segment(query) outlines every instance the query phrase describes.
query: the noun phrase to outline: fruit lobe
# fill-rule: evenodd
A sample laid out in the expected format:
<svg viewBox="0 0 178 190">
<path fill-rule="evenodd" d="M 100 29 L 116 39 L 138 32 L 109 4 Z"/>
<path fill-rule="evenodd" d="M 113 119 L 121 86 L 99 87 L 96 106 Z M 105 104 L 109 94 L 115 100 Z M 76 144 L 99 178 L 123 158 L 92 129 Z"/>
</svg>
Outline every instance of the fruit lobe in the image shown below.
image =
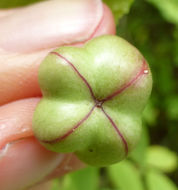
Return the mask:
<svg viewBox="0 0 178 190">
<path fill-rule="evenodd" d="M 141 129 L 141 114 L 148 99 L 151 92 L 152 84 L 151 72 L 147 63 L 137 49 L 121 38 L 116 36 L 106 35 L 94 39 L 89 42 L 82 48 L 72 47 L 61 47 L 51 52 L 44 60 L 39 69 L 39 83 L 43 93 L 43 97 L 36 109 L 33 121 L 33 126 L 34 134 L 45 147 L 56 152 L 73 152 L 83 161 L 91 165 L 98 166 L 104 166 L 115 163 L 125 158 L 128 154 L 135 146 L 139 140 Z"/>
</svg>

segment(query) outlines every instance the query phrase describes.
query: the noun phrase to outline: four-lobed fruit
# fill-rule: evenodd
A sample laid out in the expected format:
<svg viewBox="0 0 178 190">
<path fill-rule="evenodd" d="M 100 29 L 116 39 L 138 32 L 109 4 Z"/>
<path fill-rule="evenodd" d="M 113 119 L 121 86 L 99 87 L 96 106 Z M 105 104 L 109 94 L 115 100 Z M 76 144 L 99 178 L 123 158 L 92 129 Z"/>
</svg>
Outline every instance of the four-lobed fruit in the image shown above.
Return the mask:
<svg viewBox="0 0 178 190">
<path fill-rule="evenodd" d="M 150 94 L 152 86 L 152 79 L 150 70 L 148 65 L 143 57 L 137 49 L 121 38 L 116 36 L 105 35 L 93 39 L 82 48 L 72 47 L 61 47 L 51 52 L 45 59 L 40 66 L 39 71 L 39 82 L 43 95 L 43 97 L 36 109 L 33 121 L 33 126 L 34 134 L 43 145 L 48 149 L 57 152 L 73 152 L 83 161 L 91 165 L 98 166 L 104 166 L 115 163 L 125 158 L 130 151 L 135 147 L 139 139 L 141 131 L 141 114 L 146 104 Z"/>
</svg>

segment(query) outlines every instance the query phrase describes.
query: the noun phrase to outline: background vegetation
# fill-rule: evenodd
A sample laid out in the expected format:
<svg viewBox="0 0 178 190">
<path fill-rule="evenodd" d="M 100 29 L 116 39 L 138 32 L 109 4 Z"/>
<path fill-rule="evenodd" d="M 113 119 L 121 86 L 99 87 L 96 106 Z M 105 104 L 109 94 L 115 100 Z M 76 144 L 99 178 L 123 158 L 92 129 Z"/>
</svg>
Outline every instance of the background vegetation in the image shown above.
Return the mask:
<svg viewBox="0 0 178 190">
<path fill-rule="evenodd" d="M 138 48 L 146 58 L 150 64 L 153 75 L 154 82 L 152 94 L 151 98 L 143 114 L 143 133 L 139 144 L 133 153 L 125 160 L 119 163 L 106 168 L 97 168 L 89 167 L 65 176 L 61 179 L 54 180 L 52 190 L 140 190 L 176 190 L 178 183 L 177 157 L 178 147 L 178 0 L 104 0 L 111 8 L 115 16 L 117 27 L 117 35 L 122 36 Z M 36 0 L 25 1 L 21 0 L 0 0 L 0 7 L 5 8 L 24 5 L 30 2 L 35 2 Z"/>
</svg>

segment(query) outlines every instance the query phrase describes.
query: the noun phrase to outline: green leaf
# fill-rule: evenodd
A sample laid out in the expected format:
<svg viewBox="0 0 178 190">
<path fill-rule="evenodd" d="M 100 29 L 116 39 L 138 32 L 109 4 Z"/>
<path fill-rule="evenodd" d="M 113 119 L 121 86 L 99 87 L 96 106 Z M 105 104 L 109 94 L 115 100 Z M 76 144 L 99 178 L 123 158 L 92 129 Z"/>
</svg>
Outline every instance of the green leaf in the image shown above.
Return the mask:
<svg viewBox="0 0 178 190">
<path fill-rule="evenodd" d="M 170 96 L 167 100 L 166 105 L 167 109 L 167 113 L 170 119 L 174 120 L 178 120 L 178 96 Z"/>
<path fill-rule="evenodd" d="M 108 166 L 108 171 L 110 178 L 110 179 L 115 186 L 115 187 L 120 189 L 121 190 L 142 190 L 144 189 L 143 186 L 139 172 L 137 169 L 130 161 L 126 160 L 120 163 L 113 165 L 109 167 Z"/>
<path fill-rule="evenodd" d="M 128 13 L 132 4 L 134 0 L 103 0 L 103 2 L 107 4 L 111 9 L 114 15 L 116 21 L 117 23 L 118 19 L 120 19 L 123 15 Z"/>
<path fill-rule="evenodd" d="M 37 2 L 41 1 L 45 1 L 43 0 L 30 0 L 26 1 L 22 0 L 0 0 L 0 8 L 10 8 L 15 7 L 22 6 Z"/>
<path fill-rule="evenodd" d="M 64 179 L 63 186 L 61 189 L 62 190 L 96 190 L 98 188 L 99 178 L 99 169 L 97 168 L 89 167 L 84 169 L 83 169 L 79 171 L 66 175 Z"/>
<path fill-rule="evenodd" d="M 143 166 L 144 168 L 145 162 L 146 153 L 149 143 L 149 136 L 147 128 L 145 125 L 143 125 L 142 130 L 142 132 L 140 140 L 138 144 L 134 150 L 133 150 L 129 156 L 132 159 L 137 162 L 138 165 L 139 163 L 139 166 Z"/>
<path fill-rule="evenodd" d="M 146 175 L 146 180 L 148 188 L 148 190 L 177 190 L 177 188 L 175 184 L 165 175 L 161 173 L 157 172 L 159 171 L 149 170 Z"/>
<path fill-rule="evenodd" d="M 178 25 L 176 25 L 174 32 L 174 36 L 173 34 L 174 38 L 174 41 L 173 39 L 174 43 L 174 51 L 173 49 L 174 55 L 173 54 L 174 57 L 174 64 L 177 68 L 178 66 L 178 52 L 177 54 L 178 50 Z"/>
<path fill-rule="evenodd" d="M 146 157 L 147 162 L 149 165 L 159 169 L 163 171 L 164 172 L 170 172 L 174 171 L 177 167 L 177 161 L 178 161 L 176 153 L 175 153 L 164 147 L 160 146 L 152 146 L 148 148 L 147 155 L 147 159 Z"/>
<path fill-rule="evenodd" d="M 59 190 L 61 185 L 59 179 L 54 179 L 52 183 L 52 186 L 50 190 Z"/>
<path fill-rule="evenodd" d="M 170 22 L 176 24 L 178 24 L 178 1 L 176 0 L 146 0 L 151 3 L 156 7 L 157 7 L 165 19 Z"/>
<path fill-rule="evenodd" d="M 151 100 L 150 100 L 146 106 L 143 113 L 143 117 L 144 121 L 147 121 L 145 122 L 152 126 L 153 125 L 155 125 L 157 120 L 158 112 L 155 108 Z"/>
</svg>

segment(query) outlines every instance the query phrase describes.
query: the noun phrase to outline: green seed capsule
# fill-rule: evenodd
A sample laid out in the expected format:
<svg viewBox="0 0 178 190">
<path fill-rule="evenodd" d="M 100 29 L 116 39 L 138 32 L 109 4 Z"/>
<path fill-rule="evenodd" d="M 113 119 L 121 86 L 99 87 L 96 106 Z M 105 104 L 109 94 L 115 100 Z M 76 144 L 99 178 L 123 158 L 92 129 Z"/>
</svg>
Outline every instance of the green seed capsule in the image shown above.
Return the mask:
<svg viewBox="0 0 178 190">
<path fill-rule="evenodd" d="M 104 166 L 115 163 L 125 158 L 128 154 L 135 146 L 139 139 L 141 131 L 141 114 L 146 104 L 151 92 L 152 84 L 152 76 L 148 64 L 138 50 L 120 37 L 115 36 L 105 35 L 91 40 L 83 48 L 71 47 L 61 47 L 51 52 L 44 60 L 40 66 L 39 71 L 39 82 L 43 97 L 36 109 L 33 120 L 33 127 L 34 133 L 38 140 L 48 149 L 57 152 L 73 152 L 83 161 L 91 165 L 98 166 Z"/>
</svg>

